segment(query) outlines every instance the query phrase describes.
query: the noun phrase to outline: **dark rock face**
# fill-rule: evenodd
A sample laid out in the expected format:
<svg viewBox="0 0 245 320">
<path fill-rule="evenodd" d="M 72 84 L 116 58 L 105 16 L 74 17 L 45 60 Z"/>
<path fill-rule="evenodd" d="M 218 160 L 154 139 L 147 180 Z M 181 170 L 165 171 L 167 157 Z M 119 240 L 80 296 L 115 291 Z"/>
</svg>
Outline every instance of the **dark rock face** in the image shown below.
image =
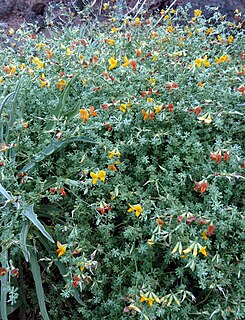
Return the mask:
<svg viewBox="0 0 245 320">
<path fill-rule="evenodd" d="M 16 2 L 16 0 L 2 0 L 0 4 L 0 18 L 10 15 Z"/>
<path fill-rule="evenodd" d="M 107 18 L 103 16 L 103 9 L 101 15 L 97 16 L 100 11 L 101 5 L 106 0 L 0 0 L 0 24 L 6 23 L 10 26 L 16 28 L 25 21 L 30 23 L 39 25 L 40 27 L 44 27 L 45 15 L 49 4 L 51 4 L 53 8 L 55 7 L 59 8 L 61 5 L 66 7 L 69 12 L 81 11 L 88 6 L 92 4 L 92 9 L 99 21 L 103 21 Z M 240 20 L 242 19 L 245 13 L 245 0 L 165 0 L 148 0 L 144 1 L 134 0 L 114 0 L 114 4 L 123 5 L 125 9 L 122 13 L 125 13 L 136 6 L 138 8 L 143 4 L 144 10 L 148 12 L 147 14 L 150 15 L 155 13 L 162 9 L 166 9 L 171 3 L 175 9 L 179 6 L 184 6 L 188 3 L 191 3 L 192 7 L 189 12 L 191 18 L 193 15 L 193 10 L 197 9 L 201 9 L 206 17 L 209 18 L 211 14 L 209 10 L 206 9 L 206 6 L 217 7 L 222 14 L 226 16 L 228 20 L 234 20 L 234 12 L 237 8 L 241 14 Z M 76 20 L 73 24 L 80 24 L 82 19 L 77 15 Z M 57 14 L 59 18 L 59 9 Z"/>
</svg>

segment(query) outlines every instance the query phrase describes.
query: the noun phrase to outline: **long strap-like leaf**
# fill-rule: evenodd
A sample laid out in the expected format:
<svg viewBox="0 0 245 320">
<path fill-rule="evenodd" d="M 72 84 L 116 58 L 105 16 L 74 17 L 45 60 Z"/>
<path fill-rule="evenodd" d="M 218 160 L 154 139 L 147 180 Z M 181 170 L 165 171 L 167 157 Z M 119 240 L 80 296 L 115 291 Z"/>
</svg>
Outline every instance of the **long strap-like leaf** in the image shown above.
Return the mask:
<svg viewBox="0 0 245 320">
<path fill-rule="evenodd" d="M 0 183 L 0 192 L 7 200 L 12 202 L 18 209 L 22 209 L 22 212 L 39 230 L 47 239 L 54 243 L 55 242 L 53 239 L 45 229 L 44 227 L 38 219 L 37 216 L 34 211 L 34 204 L 28 205 L 22 201 L 15 202 L 14 200 L 3 186 Z"/>
<path fill-rule="evenodd" d="M 33 249 L 31 250 L 30 251 L 30 263 L 31 269 L 33 276 L 35 284 L 36 290 L 39 306 L 43 320 L 49 320 L 49 318 L 45 303 L 45 298 L 44 291 L 43 289 L 41 276 L 40 269 L 37 259 L 36 254 Z"/>
<path fill-rule="evenodd" d="M 34 158 L 30 160 L 30 162 L 25 165 L 20 171 L 21 172 L 26 172 L 33 168 L 37 163 L 44 159 L 48 156 L 52 154 L 60 149 L 66 145 L 73 142 L 82 142 L 97 143 L 93 140 L 83 136 L 81 137 L 75 137 L 67 138 L 66 140 L 62 141 L 56 141 L 58 140 L 53 141 L 47 146 L 43 148 L 40 152 L 38 152 Z"/>
</svg>

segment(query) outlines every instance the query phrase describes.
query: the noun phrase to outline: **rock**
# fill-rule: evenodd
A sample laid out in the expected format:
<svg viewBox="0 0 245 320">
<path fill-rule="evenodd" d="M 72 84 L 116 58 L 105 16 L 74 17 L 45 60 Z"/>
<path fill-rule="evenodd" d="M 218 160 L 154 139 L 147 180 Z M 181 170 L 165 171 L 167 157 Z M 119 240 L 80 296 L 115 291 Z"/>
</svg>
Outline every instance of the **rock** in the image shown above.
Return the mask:
<svg viewBox="0 0 245 320">
<path fill-rule="evenodd" d="M 42 2 L 38 2 L 34 4 L 33 5 L 31 8 L 32 11 L 37 15 L 43 15 L 46 4 Z"/>
<path fill-rule="evenodd" d="M 4 18 L 12 13 L 13 8 L 16 2 L 16 0 L 2 0 L 0 4 L 0 18 Z"/>
</svg>

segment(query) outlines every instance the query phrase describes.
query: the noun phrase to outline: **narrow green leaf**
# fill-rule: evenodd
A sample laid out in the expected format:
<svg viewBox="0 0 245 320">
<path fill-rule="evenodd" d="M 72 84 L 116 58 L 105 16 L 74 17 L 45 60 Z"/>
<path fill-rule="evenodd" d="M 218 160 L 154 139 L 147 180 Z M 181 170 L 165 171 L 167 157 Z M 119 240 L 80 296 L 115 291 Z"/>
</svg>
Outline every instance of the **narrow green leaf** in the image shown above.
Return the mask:
<svg viewBox="0 0 245 320">
<path fill-rule="evenodd" d="M 76 105 L 74 109 L 66 113 L 64 117 L 66 118 L 64 119 L 70 120 L 76 116 L 79 112 L 81 103 L 81 101 L 79 100 Z"/>
<path fill-rule="evenodd" d="M 70 138 L 65 139 L 67 140 L 61 141 L 53 140 L 49 145 L 42 150 L 27 164 L 19 171 L 22 172 L 26 172 L 33 168 L 36 164 L 37 163 L 45 158 L 50 155 L 57 151 L 66 145 L 73 142 L 82 142 L 97 143 L 93 140 L 85 137 L 72 137 Z"/>
<path fill-rule="evenodd" d="M 8 320 L 7 317 L 7 296 L 8 292 L 7 287 L 6 289 L 7 283 L 8 275 L 6 274 L 2 276 L 0 276 L 0 282 L 1 286 L 0 291 L 0 309 L 1 319 L 4 320 Z M 8 260 L 8 252 L 9 251 L 5 250 L 1 253 L 0 258 L 0 259 L 3 268 L 5 267 L 6 269 L 6 265 Z"/>
<path fill-rule="evenodd" d="M 44 236 L 52 242 L 54 243 L 54 241 L 53 239 L 45 229 L 44 227 L 38 219 L 36 214 L 34 212 L 34 208 L 33 210 L 34 205 L 28 205 L 25 203 L 20 201 L 17 203 L 15 202 L 4 187 L 0 184 L 0 192 L 8 201 L 12 201 L 15 206 L 19 209 L 22 209 L 23 211 L 24 216 L 26 216 L 39 230 Z"/>
<path fill-rule="evenodd" d="M 19 80 L 16 86 L 16 88 L 14 92 L 13 102 L 12 103 L 12 107 L 9 114 L 9 126 L 12 126 L 15 119 L 15 117 L 17 106 L 17 102 L 18 96 L 21 86 L 21 80 Z"/>
<path fill-rule="evenodd" d="M 20 246 L 25 259 L 28 263 L 29 259 L 30 254 L 27 248 L 26 241 L 29 229 L 29 223 L 25 222 L 24 222 L 22 226 L 22 229 L 20 233 Z"/>
<path fill-rule="evenodd" d="M 14 94 L 14 92 L 12 92 L 8 94 L 2 101 L 0 105 L 0 116 L 1 118 L 2 111 L 5 105 L 8 101 Z"/>
<path fill-rule="evenodd" d="M 65 105 L 65 103 L 71 88 L 74 82 L 77 80 L 78 74 L 74 76 L 73 76 L 66 86 L 65 87 L 60 97 L 59 102 L 55 110 L 54 111 L 54 115 L 58 118 L 60 116 L 63 109 Z"/>
<path fill-rule="evenodd" d="M 55 241 L 53 239 L 45 229 L 44 227 L 38 219 L 36 214 L 34 212 L 34 205 L 32 204 L 33 205 L 29 205 L 23 208 L 23 214 L 34 224 L 45 237 L 49 240 L 54 243 Z"/>
<path fill-rule="evenodd" d="M 35 252 L 33 251 L 35 250 L 30 250 L 30 265 L 34 280 L 38 301 L 39 306 L 43 320 L 49 320 L 49 318 L 45 303 L 45 298 L 44 291 L 43 289 L 41 276 L 40 269 Z"/>
</svg>

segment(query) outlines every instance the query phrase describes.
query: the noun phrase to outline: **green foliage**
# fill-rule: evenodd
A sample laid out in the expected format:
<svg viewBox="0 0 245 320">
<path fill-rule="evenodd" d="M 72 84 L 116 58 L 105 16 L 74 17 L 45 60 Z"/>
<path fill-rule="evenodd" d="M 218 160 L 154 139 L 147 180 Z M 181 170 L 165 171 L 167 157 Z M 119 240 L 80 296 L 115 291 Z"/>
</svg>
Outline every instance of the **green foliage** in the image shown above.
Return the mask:
<svg viewBox="0 0 245 320">
<path fill-rule="evenodd" d="M 10 312 L 23 319 L 33 312 L 36 316 L 40 309 L 43 319 L 167 319 L 241 319 L 245 318 L 244 301 L 244 202 L 242 195 L 244 188 L 244 85 L 241 80 L 244 73 L 244 33 L 238 23 L 224 20 L 216 11 L 208 21 L 197 9 L 189 22 L 183 10 L 169 10 L 158 22 L 153 16 L 148 20 L 138 18 L 120 21 L 113 17 L 110 27 L 107 23 L 89 29 L 65 28 L 61 31 L 51 27 L 49 39 L 39 35 L 34 36 L 27 30 L 18 30 L 12 36 L 19 43 L 15 53 L 10 49 L 0 53 L 2 69 L 0 73 L 0 168 L 2 181 L 0 187 L 1 213 L 1 265 L 0 269 L 1 291 L 1 318 L 5 320 Z"/>
</svg>

